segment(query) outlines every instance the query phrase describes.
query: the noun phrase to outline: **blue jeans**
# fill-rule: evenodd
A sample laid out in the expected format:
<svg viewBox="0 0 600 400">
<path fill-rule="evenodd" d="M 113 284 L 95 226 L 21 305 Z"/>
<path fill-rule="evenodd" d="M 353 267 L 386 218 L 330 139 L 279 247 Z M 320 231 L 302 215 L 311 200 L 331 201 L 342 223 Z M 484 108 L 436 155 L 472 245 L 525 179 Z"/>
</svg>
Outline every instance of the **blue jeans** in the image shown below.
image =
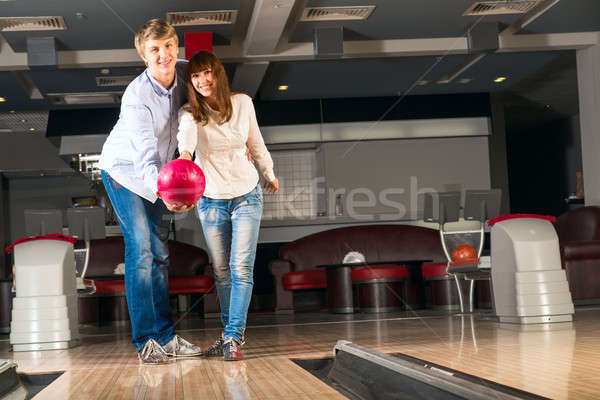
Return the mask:
<svg viewBox="0 0 600 400">
<path fill-rule="evenodd" d="M 236 342 L 241 343 L 246 325 L 246 319 L 253 286 L 253 271 L 263 206 L 263 197 L 261 188 L 257 185 L 252 191 L 244 195 L 230 199 L 216 199 L 202 198 L 197 206 L 197 210 L 213 264 L 216 285 L 220 306 L 225 339 L 233 338 Z"/>
<path fill-rule="evenodd" d="M 132 343 L 139 352 L 150 338 L 163 345 L 174 337 L 174 330 L 168 290 L 168 266 L 169 258 L 167 241 L 170 215 L 163 202 L 159 199 L 154 204 L 130 191 L 111 178 L 106 172 L 102 171 L 103 182 L 118 219 L 125 243 L 125 282 L 126 296 L 132 328 Z"/>
</svg>

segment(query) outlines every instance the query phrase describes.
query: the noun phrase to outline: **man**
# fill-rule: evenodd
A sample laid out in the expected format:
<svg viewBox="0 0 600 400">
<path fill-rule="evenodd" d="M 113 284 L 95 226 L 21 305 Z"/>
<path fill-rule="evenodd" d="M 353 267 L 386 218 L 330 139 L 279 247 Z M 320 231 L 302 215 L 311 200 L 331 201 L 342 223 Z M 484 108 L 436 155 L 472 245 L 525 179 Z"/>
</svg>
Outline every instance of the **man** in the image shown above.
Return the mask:
<svg viewBox="0 0 600 400">
<path fill-rule="evenodd" d="M 119 119 L 104 144 L 100 160 L 103 181 L 120 224 L 125 243 L 125 278 L 126 294 L 132 328 L 132 342 L 138 352 L 139 359 L 144 363 L 154 364 L 167 362 L 169 357 L 201 355 L 201 349 L 175 334 L 170 306 L 168 288 L 168 248 L 167 244 L 170 216 L 168 211 L 183 212 L 191 209 L 194 205 L 174 207 L 157 198 L 157 179 L 160 168 L 171 160 L 177 147 L 178 110 L 186 102 L 187 88 L 185 73 L 186 61 L 178 61 L 178 38 L 173 27 L 162 19 L 152 19 L 142 26 L 135 36 L 135 47 L 148 68 L 129 84 L 123 96 Z"/>
</svg>

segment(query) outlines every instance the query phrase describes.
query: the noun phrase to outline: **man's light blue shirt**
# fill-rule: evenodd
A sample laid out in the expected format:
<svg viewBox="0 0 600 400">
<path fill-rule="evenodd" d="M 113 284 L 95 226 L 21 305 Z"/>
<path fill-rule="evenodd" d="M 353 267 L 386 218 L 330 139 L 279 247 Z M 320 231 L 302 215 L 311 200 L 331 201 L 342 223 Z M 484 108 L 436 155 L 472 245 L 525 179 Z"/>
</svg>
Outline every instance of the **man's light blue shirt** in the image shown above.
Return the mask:
<svg viewBox="0 0 600 400">
<path fill-rule="evenodd" d="M 118 183 L 138 195 L 153 203 L 157 200 L 157 179 L 160 168 L 172 159 L 177 146 L 178 112 L 180 108 L 187 100 L 187 80 L 185 74 L 187 61 L 179 60 L 176 65 L 176 76 L 174 84 L 170 89 L 166 89 L 155 80 L 147 69 L 128 85 L 122 99 L 119 119 L 104 144 L 99 163 L 99 168 L 105 171 Z"/>
</svg>

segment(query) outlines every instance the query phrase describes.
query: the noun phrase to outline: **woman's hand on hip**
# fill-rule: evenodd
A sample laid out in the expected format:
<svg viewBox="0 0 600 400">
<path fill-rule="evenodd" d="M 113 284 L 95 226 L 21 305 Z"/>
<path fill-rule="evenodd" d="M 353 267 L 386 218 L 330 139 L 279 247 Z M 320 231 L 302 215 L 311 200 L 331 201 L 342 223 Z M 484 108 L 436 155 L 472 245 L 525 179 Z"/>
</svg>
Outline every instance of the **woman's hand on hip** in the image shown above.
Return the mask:
<svg viewBox="0 0 600 400">
<path fill-rule="evenodd" d="M 264 184 L 264 188 L 266 193 L 269 194 L 274 194 L 278 191 L 279 187 L 279 183 L 277 178 L 275 178 L 271 181 L 265 179 Z"/>
<path fill-rule="evenodd" d="M 255 161 L 254 160 L 248 147 L 246 147 L 245 154 L 249 162 L 251 162 L 253 165 Z"/>
</svg>

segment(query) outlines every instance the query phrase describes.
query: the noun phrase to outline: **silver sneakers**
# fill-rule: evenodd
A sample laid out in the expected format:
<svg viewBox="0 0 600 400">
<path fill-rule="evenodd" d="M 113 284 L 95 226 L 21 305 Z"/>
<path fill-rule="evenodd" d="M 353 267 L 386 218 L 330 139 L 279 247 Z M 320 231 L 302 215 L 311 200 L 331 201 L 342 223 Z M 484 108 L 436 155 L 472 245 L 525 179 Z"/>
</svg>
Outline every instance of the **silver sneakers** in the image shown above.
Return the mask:
<svg viewBox="0 0 600 400">
<path fill-rule="evenodd" d="M 202 351 L 200 347 L 192 344 L 182 338 L 178 335 L 175 335 L 171 340 L 164 345 L 162 347 L 168 356 L 173 357 L 189 357 L 202 355 Z"/>
<path fill-rule="evenodd" d="M 169 358 L 163 347 L 158 344 L 155 340 L 151 339 L 146 342 L 146 343 L 142 349 L 138 353 L 138 357 L 141 362 L 145 364 L 163 364 L 169 362 Z"/>
</svg>

